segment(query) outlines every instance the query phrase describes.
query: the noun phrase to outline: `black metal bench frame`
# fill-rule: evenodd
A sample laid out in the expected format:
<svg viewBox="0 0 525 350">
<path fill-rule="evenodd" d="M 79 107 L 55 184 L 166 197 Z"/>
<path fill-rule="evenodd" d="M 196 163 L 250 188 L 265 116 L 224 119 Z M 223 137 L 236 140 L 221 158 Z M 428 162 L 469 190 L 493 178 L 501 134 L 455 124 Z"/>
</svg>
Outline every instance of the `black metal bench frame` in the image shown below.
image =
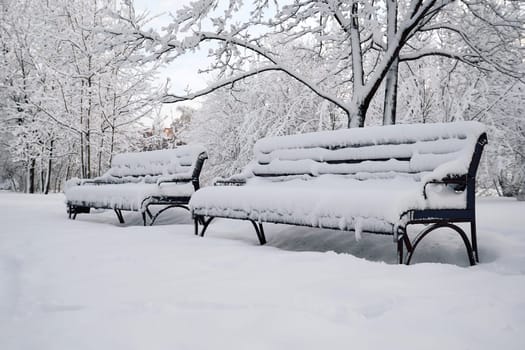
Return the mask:
<svg viewBox="0 0 525 350">
<path fill-rule="evenodd" d="M 143 225 L 147 227 L 149 218 L 149 225 L 152 226 L 160 215 L 167 210 L 173 208 L 181 208 L 190 211 L 188 204 L 191 196 L 149 196 L 144 198 L 141 204 L 141 210 Z M 127 209 L 104 206 L 88 205 L 78 205 L 67 202 L 67 211 L 69 219 L 75 220 L 77 215 L 81 213 L 89 213 L 91 208 L 98 209 L 113 209 L 121 225 L 125 223 L 122 211 Z M 178 183 L 185 184 L 191 182 L 196 192 L 200 187 L 200 183 L 199 179 L 202 168 L 208 155 L 204 152 L 199 154 L 194 167 L 191 177 L 186 179 L 168 180 L 158 181 L 157 184 L 159 186 L 164 183 Z M 93 181 L 86 180 L 84 183 L 92 185 L 105 185 L 114 183 L 97 180 Z M 150 210 L 150 206 L 166 206 L 154 214 Z"/>
<path fill-rule="evenodd" d="M 465 246 L 469 262 L 472 267 L 479 261 L 479 254 L 477 240 L 475 206 L 475 195 L 476 175 L 484 147 L 487 143 L 487 135 L 484 133 L 478 138 L 467 173 L 461 176 L 453 176 L 427 182 L 423 188 L 423 195 L 426 199 L 426 187 L 430 184 L 442 184 L 451 186 L 458 191 L 466 191 L 466 209 L 411 210 L 402 214 L 400 218 L 401 224 L 393 231 L 394 241 L 397 246 L 397 263 L 409 265 L 412 260 L 415 251 L 422 239 L 435 230 L 442 228 L 447 228 L 456 232 L 461 238 Z M 194 234 L 203 237 L 210 224 L 217 217 L 197 215 L 194 214 Z M 262 246 L 267 243 L 262 221 L 257 222 L 248 218 L 238 218 L 244 220 L 250 221 L 255 230 L 259 242 Z M 411 240 L 407 232 L 407 226 L 421 224 L 426 226 Z M 216 185 L 225 185 L 242 186 L 244 181 L 221 181 Z M 457 223 L 470 223 L 470 239 L 463 229 Z M 288 222 L 275 220 L 263 222 L 281 224 L 287 224 L 297 226 L 307 226 Z M 384 232 L 366 232 L 375 234 L 392 235 Z M 199 224 L 203 226 L 199 234 Z M 406 257 L 404 253 L 405 247 L 407 252 Z"/>
</svg>

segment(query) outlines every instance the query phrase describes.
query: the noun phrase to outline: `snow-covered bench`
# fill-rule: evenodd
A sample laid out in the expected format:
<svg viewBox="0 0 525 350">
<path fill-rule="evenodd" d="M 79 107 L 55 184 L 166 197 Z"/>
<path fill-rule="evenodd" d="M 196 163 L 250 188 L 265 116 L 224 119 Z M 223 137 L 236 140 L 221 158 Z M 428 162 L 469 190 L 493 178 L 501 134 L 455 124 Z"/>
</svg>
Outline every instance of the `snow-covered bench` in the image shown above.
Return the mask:
<svg viewBox="0 0 525 350">
<path fill-rule="evenodd" d="M 261 244 L 266 243 L 262 222 L 268 222 L 355 231 L 357 238 L 363 232 L 392 235 L 397 246 L 399 262 L 409 264 L 415 249 L 423 237 L 437 228 L 446 227 L 454 230 L 463 238 L 471 265 L 479 261 L 476 237 L 475 210 L 475 178 L 481 154 L 487 139 L 484 126 L 476 122 L 454 122 L 456 123 L 399 125 L 329 131 L 260 139 L 254 147 L 254 160 L 238 175 L 217 181 L 216 185 L 199 190 L 191 199 L 190 206 L 195 222 L 195 234 L 199 234 L 199 224 L 204 223 L 199 235 L 203 236 L 211 221 L 216 217 L 251 220 Z M 412 240 L 407 234 L 407 226 L 412 224 L 426 224 L 425 228 Z M 471 239 L 454 223 L 470 223 Z M 403 247 L 407 247 L 407 256 L 404 257 Z"/>
<path fill-rule="evenodd" d="M 199 189 L 199 177 L 204 162 L 207 157 L 205 149 L 201 146 L 192 146 L 181 146 L 174 149 L 133 153 L 116 154 L 112 160 L 111 168 L 103 175 L 94 179 L 82 180 L 77 178 L 69 180 L 66 186 L 65 192 L 69 218 L 75 219 L 78 213 L 89 213 L 91 208 L 114 209 L 121 224 L 125 222 L 121 210 L 140 211 L 145 225 L 149 216 L 152 226 L 159 214 L 170 208 L 179 207 L 190 210 L 187 205 L 194 192 Z M 166 206 L 154 216 L 148 208 L 153 205 L 161 205 Z"/>
</svg>

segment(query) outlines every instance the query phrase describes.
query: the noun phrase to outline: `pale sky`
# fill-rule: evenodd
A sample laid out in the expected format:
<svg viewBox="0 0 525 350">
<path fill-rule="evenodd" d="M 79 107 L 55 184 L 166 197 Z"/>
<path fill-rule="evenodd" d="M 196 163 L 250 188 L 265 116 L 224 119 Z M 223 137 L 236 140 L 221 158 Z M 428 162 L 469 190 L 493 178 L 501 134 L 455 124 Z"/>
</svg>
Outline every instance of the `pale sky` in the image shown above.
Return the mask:
<svg viewBox="0 0 525 350">
<path fill-rule="evenodd" d="M 194 54 L 190 52 L 172 62 L 169 66 L 162 70 L 160 76 L 161 82 L 165 82 L 168 77 L 170 78 L 170 92 L 177 94 L 183 95 L 188 88 L 193 92 L 203 89 L 213 78 L 211 74 L 198 74 L 199 69 L 206 69 L 212 62 L 207 56 L 209 45 Z M 150 26 L 160 31 L 163 26 L 167 26 L 171 22 L 170 13 L 175 14 L 177 10 L 195 0 L 134 0 L 136 13 L 148 12 L 150 17 L 160 15 L 150 22 Z M 175 111 L 176 107 L 182 103 L 172 105 L 164 105 L 163 110 L 163 114 L 172 115 Z M 194 108 L 199 108 L 200 104 L 195 101 L 183 102 Z M 241 16 L 249 17 L 249 11 L 245 9 L 240 11 Z"/>
</svg>

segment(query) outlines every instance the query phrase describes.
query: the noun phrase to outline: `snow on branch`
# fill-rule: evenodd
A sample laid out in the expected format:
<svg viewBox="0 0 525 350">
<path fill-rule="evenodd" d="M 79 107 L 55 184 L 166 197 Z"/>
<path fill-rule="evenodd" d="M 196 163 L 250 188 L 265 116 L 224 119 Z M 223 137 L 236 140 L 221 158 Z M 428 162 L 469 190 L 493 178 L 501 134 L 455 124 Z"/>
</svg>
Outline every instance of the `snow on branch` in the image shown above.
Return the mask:
<svg viewBox="0 0 525 350">
<path fill-rule="evenodd" d="M 368 1 L 302 0 L 284 4 L 279 1 L 258 0 L 248 3 L 238 0 L 221 1 L 215 0 L 202 0 L 190 3 L 177 12 L 172 24 L 162 33 L 142 29 L 140 24 L 130 18 L 132 32 L 121 33 L 144 45 L 149 53 L 143 57 L 144 61 L 161 60 L 170 61 L 189 52 L 201 49 L 204 42 L 216 43 L 216 47 L 208 53 L 213 62 L 203 71 L 216 73 L 220 80 L 200 91 L 182 95 L 167 94 L 163 100 L 170 103 L 196 98 L 238 81 L 266 71 L 280 71 L 302 83 L 318 95 L 340 107 L 348 115 L 349 125 L 362 126 L 369 106 L 393 64 L 399 61 L 411 61 L 432 56 L 447 57 L 484 71 L 493 70 L 521 79 L 523 74 L 496 56 L 496 45 L 506 45 L 503 33 L 492 45 L 478 45 L 478 39 L 469 37 L 461 26 L 489 25 L 502 26 L 507 14 L 492 0 L 485 2 L 462 0 L 408 0 Z M 310 69 L 297 69 L 291 57 L 300 53 L 302 61 L 310 65 Z M 443 31 L 453 32 L 455 26 L 460 28 L 453 33 L 460 37 L 466 46 L 453 37 L 439 38 Z M 388 20 L 395 25 L 397 29 L 387 34 Z M 385 12 L 386 5 L 391 3 L 397 10 L 392 12 Z M 470 16 L 468 21 L 461 21 L 458 12 Z M 514 29 L 519 21 L 509 20 L 509 26 Z"/>
</svg>

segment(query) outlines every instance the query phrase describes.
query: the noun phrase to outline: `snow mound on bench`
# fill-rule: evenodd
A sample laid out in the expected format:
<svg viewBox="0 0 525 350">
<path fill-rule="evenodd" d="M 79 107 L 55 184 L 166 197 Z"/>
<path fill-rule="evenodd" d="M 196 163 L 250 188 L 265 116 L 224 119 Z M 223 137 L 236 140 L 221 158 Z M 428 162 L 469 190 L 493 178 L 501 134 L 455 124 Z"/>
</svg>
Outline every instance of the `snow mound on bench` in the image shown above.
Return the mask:
<svg viewBox="0 0 525 350">
<path fill-rule="evenodd" d="M 161 175 L 174 174 L 185 174 L 191 178 L 194 163 L 200 153 L 205 152 L 205 148 L 201 145 L 185 145 L 174 149 L 118 154 L 114 156 L 111 167 L 107 174 L 114 177 L 131 176 Z"/>
<path fill-rule="evenodd" d="M 476 122 L 457 122 L 443 124 L 399 125 L 330 131 L 286 136 L 270 137 L 259 140 L 254 147 L 255 160 L 246 167 L 241 175 L 232 178 L 246 181 L 245 186 L 219 186 L 204 188 L 196 192 L 190 202 L 193 214 L 284 223 L 349 230 L 358 229 L 392 234 L 402 215 L 411 210 L 434 209 L 466 209 L 466 193 L 455 191 L 447 186 L 430 184 L 426 187 L 427 199 L 423 196 L 425 183 L 432 180 L 440 180 L 447 176 L 466 175 L 478 140 L 485 129 L 484 125 Z"/>
<path fill-rule="evenodd" d="M 184 145 L 173 149 L 119 154 L 114 156 L 111 168 L 102 176 L 92 179 L 83 180 L 75 178 L 68 181 L 65 188 L 66 201 L 72 205 L 87 206 L 98 208 L 118 208 L 124 210 L 143 210 L 148 197 L 190 197 L 194 192 L 194 185 L 190 182 L 199 155 L 206 151 L 202 145 Z M 175 181 L 176 179 L 185 183 L 164 182 L 157 185 L 158 181 Z"/>
<path fill-rule="evenodd" d="M 279 136 L 262 138 L 254 145 L 254 153 L 269 153 L 275 150 L 303 148 L 307 147 L 311 148 L 316 147 L 326 148 L 388 144 L 388 145 L 403 144 L 410 144 L 426 140 L 447 139 L 453 139 L 471 137 L 479 137 L 485 130 L 485 126 L 478 122 L 467 121 L 463 122 L 420 124 L 401 124 L 385 126 L 375 126 L 362 128 L 342 129 L 284 136 Z"/>
</svg>

